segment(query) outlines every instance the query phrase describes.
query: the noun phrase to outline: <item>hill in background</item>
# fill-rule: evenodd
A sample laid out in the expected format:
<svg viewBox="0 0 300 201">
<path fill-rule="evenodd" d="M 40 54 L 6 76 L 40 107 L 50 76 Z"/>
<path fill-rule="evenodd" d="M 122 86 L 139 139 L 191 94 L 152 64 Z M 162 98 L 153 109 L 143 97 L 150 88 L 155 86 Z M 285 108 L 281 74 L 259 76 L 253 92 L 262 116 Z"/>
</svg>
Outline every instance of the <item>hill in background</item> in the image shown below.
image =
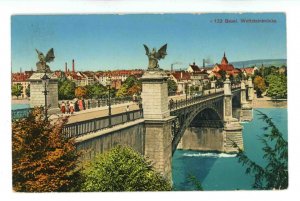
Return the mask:
<svg viewBox="0 0 300 201">
<path fill-rule="evenodd" d="M 287 60 L 285 59 L 262 59 L 260 60 L 250 60 L 246 61 L 230 62 L 237 68 L 242 68 L 243 66 L 248 67 L 254 66 L 261 67 L 263 63 L 264 67 L 267 67 L 272 66 L 281 67 L 283 65 L 287 66 Z"/>
</svg>

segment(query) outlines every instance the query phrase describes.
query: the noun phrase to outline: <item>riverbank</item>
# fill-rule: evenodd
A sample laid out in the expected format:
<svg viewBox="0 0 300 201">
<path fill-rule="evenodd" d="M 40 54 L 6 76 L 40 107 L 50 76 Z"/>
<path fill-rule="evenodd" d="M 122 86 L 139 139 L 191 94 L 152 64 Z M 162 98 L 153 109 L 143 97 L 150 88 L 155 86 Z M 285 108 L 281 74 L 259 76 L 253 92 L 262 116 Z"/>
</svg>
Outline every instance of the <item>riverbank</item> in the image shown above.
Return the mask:
<svg viewBox="0 0 300 201">
<path fill-rule="evenodd" d="M 263 96 L 265 97 L 259 98 L 258 99 L 255 95 L 254 98 L 252 102 L 252 107 L 255 108 L 287 108 L 287 99 L 280 99 L 274 100 L 269 97 Z"/>
<path fill-rule="evenodd" d="M 13 104 L 30 104 L 29 101 L 29 99 L 12 99 L 11 102 Z"/>
</svg>

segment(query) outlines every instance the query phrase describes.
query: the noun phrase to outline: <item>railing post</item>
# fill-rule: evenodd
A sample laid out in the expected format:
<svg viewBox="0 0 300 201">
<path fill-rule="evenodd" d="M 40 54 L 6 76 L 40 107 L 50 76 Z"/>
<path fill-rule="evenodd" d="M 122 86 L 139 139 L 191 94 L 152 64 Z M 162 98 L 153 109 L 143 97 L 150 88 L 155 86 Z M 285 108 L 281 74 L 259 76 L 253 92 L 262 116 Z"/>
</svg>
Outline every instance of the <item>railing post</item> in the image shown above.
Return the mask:
<svg viewBox="0 0 300 201">
<path fill-rule="evenodd" d="M 75 136 L 78 136 L 79 132 L 78 130 L 79 128 L 78 129 L 79 124 L 77 123 L 75 124 L 75 128 L 76 132 L 75 130 Z"/>
</svg>

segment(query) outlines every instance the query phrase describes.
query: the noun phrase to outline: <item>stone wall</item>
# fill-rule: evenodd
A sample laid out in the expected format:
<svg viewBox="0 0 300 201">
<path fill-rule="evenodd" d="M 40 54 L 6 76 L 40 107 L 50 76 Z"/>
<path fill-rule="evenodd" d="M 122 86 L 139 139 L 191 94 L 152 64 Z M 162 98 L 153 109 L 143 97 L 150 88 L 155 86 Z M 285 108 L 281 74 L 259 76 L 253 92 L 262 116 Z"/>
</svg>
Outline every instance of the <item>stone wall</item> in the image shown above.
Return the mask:
<svg viewBox="0 0 300 201">
<path fill-rule="evenodd" d="M 145 120 L 145 157 L 149 158 L 152 162 L 155 169 L 163 174 L 167 178 L 171 181 L 172 175 L 172 166 L 171 168 L 172 160 L 172 146 L 171 125 L 172 117 L 162 120 Z"/>
<path fill-rule="evenodd" d="M 104 130 L 97 133 L 92 133 L 93 137 L 90 137 L 91 134 L 81 137 L 76 139 L 77 149 L 83 151 L 83 155 L 82 158 L 84 161 L 93 159 L 96 154 L 105 152 L 110 150 L 117 145 L 126 145 L 131 147 L 140 153 L 144 155 L 144 135 L 145 131 L 143 121 L 136 124 L 132 124 L 129 126 L 125 124 L 118 127 L 112 127 L 114 128 Z"/>
<path fill-rule="evenodd" d="M 220 152 L 224 150 L 224 141 L 223 128 L 206 128 L 190 127 L 186 129 L 186 130 L 177 148 L 179 149 L 190 150 L 211 151 L 220 151 Z"/>
<path fill-rule="evenodd" d="M 44 90 L 45 92 L 45 87 L 40 78 L 45 74 L 42 73 L 35 73 L 29 78 L 30 84 L 30 107 L 40 106 L 44 106 L 45 104 L 45 96 L 43 92 Z M 58 81 L 56 77 L 55 77 L 51 74 L 48 75 L 51 77 L 47 86 L 47 92 L 48 90 L 47 99 L 47 103 L 48 107 L 50 104 L 50 108 L 48 110 L 50 115 L 52 110 L 52 114 L 53 113 L 59 112 L 58 105 Z"/>
</svg>

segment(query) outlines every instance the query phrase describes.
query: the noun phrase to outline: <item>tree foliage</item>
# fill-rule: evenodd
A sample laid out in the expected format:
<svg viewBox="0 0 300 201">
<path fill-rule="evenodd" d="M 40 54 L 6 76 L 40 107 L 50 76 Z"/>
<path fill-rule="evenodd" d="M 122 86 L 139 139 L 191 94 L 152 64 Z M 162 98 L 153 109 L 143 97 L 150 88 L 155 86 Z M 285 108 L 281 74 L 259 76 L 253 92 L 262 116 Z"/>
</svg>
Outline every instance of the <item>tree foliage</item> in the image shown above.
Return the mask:
<svg viewBox="0 0 300 201">
<path fill-rule="evenodd" d="M 177 85 L 175 81 L 170 79 L 167 80 L 168 89 L 168 93 L 170 94 L 174 94 L 174 96 L 177 90 Z"/>
<path fill-rule="evenodd" d="M 88 98 L 92 98 L 90 99 L 94 98 L 98 99 L 106 96 L 107 91 L 106 87 L 105 87 L 102 85 L 98 83 L 90 85 L 88 85 L 85 87 L 87 92 L 86 97 Z"/>
<path fill-rule="evenodd" d="M 257 97 L 261 97 L 261 94 L 266 90 L 266 86 L 265 81 L 261 76 L 256 76 L 254 79 L 254 89 L 255 89 L 257 93 Z"/>
<path fill-rule="evenodd" d="M 72 81 L 67 79 L 62 79 L 64 80 L 59 80 L 58 85 L 58 96 L 60 100 L 69 100 L 75 98 L 75 89 L 76 87 L 75 82 Z"/>
<path fill-rule="evenodd" d="M 81 86 L 77 86 L 79 87 L 76 87 L 75 92 L 75 96 L 78 98 L 86 98 L 87 94 L 87 91 L 86 87 Z"/>
<path fill-rule="evenodd" d="M 280 98 L 287 98 L 287 77 L 283 74 L 272 74 L 267 77 L 267 81 L 269 86 L 267 93 L 267 95 L 275 99 Z"/>
<path fill-rule="evenodd" d="M 246 166 L 247 165 L 246 174 L 255 174 L 255 181 L 253 185 L 254 189 L 262 189 L 266 190 L 277 189 L 287 189 L 288 185 L 288 142 L 283 138 L 282 134 L 278 129 L 271 119 L 265 114 L 259 111 L 256 111 L 261 115 L 261 119 L 267 123 L 267 127 L 264 127 L 264 131 L 268 131 L 270 133 L 265 133 L 259 140 L 264 144 L 263 149 L 262 149 L 264 153 L 263 158 L 267 161 L 267 165 L 264 167 L 262 167 L 253 161 L 249 159 L 247 155 L 240 149 L 238 155 L 239 162 Z"/>
<path fill-rule="evenodd" d="M 27 118 L 12 122 L 12 160 L 13 182 L 13 188 L 15 191 L 26 192 L 41 192 L 64 191 L 70 191 L 75 190 L 80 179 L 79 172 L 76 168 L 77 166 L 77 159 L 79 156 L 74 145 L 74 141 L 71 139 L 66 139 L 61 135 L 63 127 L 67 120 L 68 119 L 59 119 L 56 123 L 51 123 L 47 120 L 44 120 L 42 108 L 35 108 L 28 118 Z"/>
<path fill-rule="evenodd" d="M 28 87 L 27 87 L 25 92 L 27 97 L 30 97 L 30 85 L 29 83 Z"/>
<path fill-rule="evenodd" d="M 16 96 L 18 100 L 18 97 L 22 95 L 23 86 L 20 84 L 14 84 L 16 85 L 12 85 L 11 94 L 12 96 Z"/>
<path fill-rule="evenodd" d="M 120 88 L 116 93 L 116 97 L 122 97 L 131 96 L 135 94 L 140 94 L 142 89 L 142 85 L 140 81 L 137 78 L 133 76 L 129 76 L 124 82 Z"/>
<path fill-rule="evenodd" d="M 171 190 L 171 186 L 169 182 L 165 179 L 158 173 L 154 171 L 149 161 L 146 160 L 143 156 L 132 149 L 133 148 L 125 147 L 118 146 L 110 151 L 96 156 L 95 160 L 91 163 L 84 169 L 83 173 L 85 180 L 82 187 L 82 190 L 91 192 L 94 191 L 167 191 Z"/>
</svg>

